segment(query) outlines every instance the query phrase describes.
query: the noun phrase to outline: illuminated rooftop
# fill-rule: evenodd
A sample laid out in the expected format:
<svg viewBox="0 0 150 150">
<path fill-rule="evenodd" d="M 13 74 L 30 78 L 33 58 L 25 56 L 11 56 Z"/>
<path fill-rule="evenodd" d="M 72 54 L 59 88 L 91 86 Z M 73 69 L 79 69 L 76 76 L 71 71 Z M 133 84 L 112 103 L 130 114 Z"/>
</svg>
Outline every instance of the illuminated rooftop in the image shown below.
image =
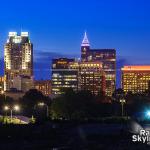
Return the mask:
<svg viewBox="0 0 150 150">
<path fill-rule="evenodd" d="M 148 66 L 149 65 L 143 66 L 145 65 L 141 66 L 125 66 L 122 68 L 120 69 L 123 71 L 150 71 L 150 65 Z"/>
<path fill-rule="evenodd" d="M 9 38 L 7 39 L 7 43 L 9 43 L 11 39 L 11 42 L 16 43 L 21 43 L 22 42 L 22 38 L 26 38 L 24 37 L 28 38 L 29 37 L 29 33 L 27 32 L 21 32 L 20 36 L 17 32 L 9 32 L 9 36 L 8 34 Z"/>
<path fill-rule="evenodd" d="M 83 40 L 81 46 L 90 46 L 89 39 L 88 41 L 87 33 L 85 32 Z"/>
<path fill-rule="evenodd" d="M 100 62 L 81 62 L 80 65 L 82 67 L 95 67 L 95 66 L 103 68 L 102 67 L 102 63 Z"/>
<path fill-rule="evenodd" d="M 18 36 L 18 33 L 16 32 L 9 32 L 9 37 L 13 37 Z M 21 36 L 24 37 L 28 37 L 29 35 L 29 33 L 27 32 L 21 32 Z"/>
</svg>

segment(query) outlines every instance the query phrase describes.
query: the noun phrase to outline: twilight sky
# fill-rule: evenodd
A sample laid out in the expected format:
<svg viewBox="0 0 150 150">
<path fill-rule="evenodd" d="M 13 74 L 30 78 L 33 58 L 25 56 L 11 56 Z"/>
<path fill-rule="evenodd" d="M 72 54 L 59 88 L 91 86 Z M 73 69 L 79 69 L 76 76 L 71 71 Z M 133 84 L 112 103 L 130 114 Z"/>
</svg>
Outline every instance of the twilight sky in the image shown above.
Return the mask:
<svg viewBox="0 0 150 150">
<path fill-rule="evenodd" d="M 0 71 L 2 75 L 3 61 L 2 63 L 3 55 L 3 46 L 6 41 L 7 37 L 9 31 L 29 31 L 31 40 L 34 45 L 34 59 L 35 77 L 38 79 L 43 78 L 45 79 L 50 78 L 50 70 L 51 58 L 60 56 L 75 57 L 80 57 L 80 46 L 83 36 L 84 31 L 87 31 L 92 48 L 115 48 L 117 51 L 117 65 L 118 69 L 124 64 L 150 64 L 150 8 L 149 10 L 150 0 L 24 0 L 6 0 L 8 1 L 3 0 L 0 4 L 0 56 L 1 60 Z M 119 78 L 119 71 L 118 76 Z"/>
</svg>

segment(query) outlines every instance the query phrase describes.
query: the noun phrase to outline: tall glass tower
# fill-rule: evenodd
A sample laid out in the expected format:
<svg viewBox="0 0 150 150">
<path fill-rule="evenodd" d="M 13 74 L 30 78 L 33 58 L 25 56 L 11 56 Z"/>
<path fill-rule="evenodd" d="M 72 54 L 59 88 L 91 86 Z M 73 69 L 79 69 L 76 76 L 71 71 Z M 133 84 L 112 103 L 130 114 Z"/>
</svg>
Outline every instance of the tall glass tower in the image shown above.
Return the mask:
<svg viewBox="0 0 150 150">
<path fill-rule="evenodd" d="M 21 32 L 20 36 L 19 34 L 18 36 L 17 32 L 9 32 L 9 35 L 6 43 L 4 47 L 4 77 L 5 75 L 4 84 L 4 91 L 8 91 L 12 88 L 16 88 L 14 83 L 16 78 L 21 77 L 19 78 L 25 77 L 32 78 L 33 76 L 33 45 L 30 41 L 28 32 Z"/>
<path fill-rule="evenodd" d="M 94 49 L 90 48 L 90 46 L 88 38 L 86 33 L 85 33 L 81 46 L 81 61 L 84 62 L 101 62 L 102 64 L 102 68 L 105 73 L 106 85 L 106 90 L 105 92 L 107 96 L 112 96 L 113 92 L 115 91 L 116 83 L 116 50 L 114 49 Z"/>
</svg>

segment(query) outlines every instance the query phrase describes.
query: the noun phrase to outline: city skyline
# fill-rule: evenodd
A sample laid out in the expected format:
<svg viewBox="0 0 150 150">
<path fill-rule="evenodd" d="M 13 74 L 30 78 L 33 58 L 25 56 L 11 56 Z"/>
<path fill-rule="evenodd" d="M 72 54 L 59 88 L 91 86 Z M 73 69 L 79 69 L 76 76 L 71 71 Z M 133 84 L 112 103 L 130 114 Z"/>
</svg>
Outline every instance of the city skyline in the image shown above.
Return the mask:
<svg viewBox="0 0 150 150">
<path fill-rule="evenodd" d="M 41 56 L 37 57 L 35 53 L 33 53 L 34 65 L 33 69 L 35 80 L 46 79 L 51 79 L 51 68 L 47 68 L 41 69 L 43 64 L 42 62 L 38 61 L 35 60 L 36 56 L 38 59 L 42 59 L 39 57 Z M 116 55 L 116 60 L 117 64 L 116 62 L 117 67 L 116 72 L 116 87 L 119 88 L 121 87 L 121 68 L 125 65 L 146 65 L 142 63 L 125 63 L 125 60 L 122 60 L 118 59 L 118 55 Z M 46 62 L 48 63 L 43 65 L 47 65 L 51 67 L 52 63 L 52 59 L 57 58 L 78 58 L 76 59 L 80 58 L 80 53 L 77 55 L 71 54 L 73 55 L 69 54 L 66 54 L 54 52 L 49 52 L 51 53 L 45 52 L 45 59 L 46 57 L 49 61 L 50 62 Z M 4 75 L 3 71 L 4 69 L 2 64 L 2 70 L 0 72 L 1 75 Z M 87 38 L 87 31 L 85 31 L 82 37 L 84 37 L 86 33 L 86 38 Z M 3 61 L 3 57 L 0 61 L 1 61 L 1 64 L 5 63 Z M 46 73 L 46 72 L 50 72 L 47 75 L 45 74 L 47 76 L 44 76 L 44 73 Z M 87 39 L 89 43 L 91 44 L 89 45 L 94 45 L 90 43 L 93 43 L 91 42 Z M 82 45 L 83 40 L 82 39 L 80 45 Z M 43 72 L 40 71 L 45 71 L 44 72 L 43 74 Z M 24 32 L 22 33 L 27 33 L 25 32 Z M 29 35 L 31 34 L 29 33 L 28 33 Z M 34 47 L 33 50 L 34 52 Z M 40 55 L 40 53 L 38 54 Z M 89 39 L 89 36 L 88 37 Z M 106 49 L 107 51 L 107 48 Z M 40 75 L 39 73 L 40 72 Z"/>
<path fill-rule="evenodd" d="M 52 1 L 45 0 L 41 3 L 27 0 L 26 3 L 30 2 L 27 7 L 23 7 L 23 2 L 19 2 L 18 0 L 13 1 L 1 2 L 0 11 L 1 15 L 0 18 L 1 22 L 0 27 L 0 59 L 2 65 L 3 57 L 4 45 L 6 41 L 8 31 L 28 31 L 32 40 L 34 44 L 34 69 L 37 80 L 42 78 L 49 79 L 50 70 L 49 69 L 51 64 L 50 64 L 49 60 L 56 56 L 64 57 L 65 56 L 70 58 L 74 56 L 79 57 L 80 55 L 80 46 L 83 36 L 84 31 L 86 30 L 88 34 L 89 39 L 91 43 L 91 48 L 115 48 L 117 53 L 117 69 L 120 69 L 123 65 L 138 64 L 150 64 L 150 61 L 148 57 L 150 53 L 149 49 L 150 49 L 149 43 L 150 39 L 150 17 L 149 15 L 150 11 L 148 7 L 150 2 L 147 0 L 143 2 L 139 1 L 132 1 L 128 0 L 124 2 L 117 0 L 99 1 L 95 0 L 91 2 L 86 0 L 80 1 L 71 2 L 67 0 L 61 1 Z M 1 65 L 0 68 L 0 74 L 2 75 L 3 66 Z M 143 56 L 141 58 L 141 51 L 143 52 Z M 43 73 L 40 77 L 39 72 Z M 119 84 L 118 80 L 117 82 L 118 86 Z M 120 76 L 120 73 L 117 74 Z M 24 13 L 17 13 L 22 12 Z"/>
<path fill-rule="evenodd" d="M 150 137 L 150 31 L 150 0 L 55 0 L 27 0 L 25 1 L 15 0 L 0 1 L 0 132 L 0 149 L 5 150 L 28 149 L 44 150 L 51 149 L 105 149 L 135 149 L 149 149 Z"/>
</svg>

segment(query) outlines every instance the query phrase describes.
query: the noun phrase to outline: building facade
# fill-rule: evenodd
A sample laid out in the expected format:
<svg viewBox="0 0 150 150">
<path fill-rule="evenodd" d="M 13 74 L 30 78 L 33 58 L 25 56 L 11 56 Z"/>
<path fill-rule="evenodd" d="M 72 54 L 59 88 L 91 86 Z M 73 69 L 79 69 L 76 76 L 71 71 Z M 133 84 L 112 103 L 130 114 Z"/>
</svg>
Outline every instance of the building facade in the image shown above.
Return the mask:
<svg viewBox="0 0 150 150">
<path fill-rule="evenodd" d="M 27 76 L 32 77 L 33 75 L 33 45 L 30 41 L 28 32 L 21 32 L 21 35 L 18 35 L 17 32 L 9 32 L 9 36 L 4 48 L 4 74 L 5 78 L 4 85 L 4 91 L 8 91 L 12 88 L 16 88 L 14 83 L 14 79 L 19 76 Z"/>
<path fill-rule="evenodd" d="M 4 91 L 6 92 L 4 93 L 7 98 L 7 96 L 12 98 L 13 98 L 13 99 L 18 101 L 18 100 L 24 96 L 26 94 L 22 91 L 18 91 L 16 88 L 12 88 L 8 91 Z"/>
<path fill-rule="evenodd" d="M 75 63 L 75 59 L 61 58 L 57 59 L 53 59 L 52 62 L 52 94 L 56 95 L 60 95 L 64 93 L 64 92 L 67 88 L 71 88 L 75 91 L 79 90 L 78 89 L 78 69 L 76 68 L 72 68 L 73 67 L 73 63 Z M 71 66 L 72 64 L 72 67 Z"/>
<path fill-rule="evenodd" d="M 102 63 L 98 62 L 83 62 L 75 61 L 74 59 L 62 58 L 58 58 L 60 59 L 55 59 L 53 60 L 52 77 L 52 94 L 57 95 L 63 94 L 65 89 L 67 88 L 71 88 L 75 91 L 82 90 L 88 90 L 92 92 L 92 93 L 96 95 L 100 92 L 101 92 L 105 93 L 106 89 L 105 73 L 104 72 L 102 69 Z"/>
<path fill-rule="evenodd" d="M 100 92 L 101 92 L 105 93 L 106 89 L 105 89 L 106 87 L 105 74 L 103 70 L 102 69 L 102 63 L 98 62 L 81 62 L 79 66 L 79 86 L 80 90 L 87 90 L 93 92 L 91 93 L 96 95 Z"/>
<path fill-rule="evenodd" d="M 130 90 L 133 93 L 140 93 L 144 92 L 149 89 L 150 75 L 150 66 L 125 66 L 121 69 L 122 73 L 122 87 L 125 93 L 129 92 Z"/>
<path fill-rule="evenodd" d="M 35 90 L 36 88 L 37 90 L 42 92 L 44 94 L 42 95 L 50 96 L 51 94 L 51 89 L 52 91 L 51 86 L 51 80 L 35 80 L 34 83 Z"/>
<path fill-rule="evenodd" d="M 19 76 L 14 77 L 13 82 L 13 86 L 17 91 L 21 91 L 25 93 L 25 92 L 29 91 L 29 90 L 34 88 L 33 79 L 33 77 L 21 75 Z"/>
<path fill-rule="evenodd" d="M 4 76 L 0 76 L 0 93 L 3 94 L 4 94 Z"/>
<path fill-rule="evenodd" d="M 105 73 L 106 87 L 106 95 L 111 96 L 115 89 L 116 83 L 116 50 L 114 49 L 92 49 L 90 48 L 90 44 L 88 38 L 87 39 L 87 35 L 85 32 L 84 38 L 81 45 L 81 61 L 84 62 L 98 62 L 102 63 L 102 68 Z"/>
</svg>

